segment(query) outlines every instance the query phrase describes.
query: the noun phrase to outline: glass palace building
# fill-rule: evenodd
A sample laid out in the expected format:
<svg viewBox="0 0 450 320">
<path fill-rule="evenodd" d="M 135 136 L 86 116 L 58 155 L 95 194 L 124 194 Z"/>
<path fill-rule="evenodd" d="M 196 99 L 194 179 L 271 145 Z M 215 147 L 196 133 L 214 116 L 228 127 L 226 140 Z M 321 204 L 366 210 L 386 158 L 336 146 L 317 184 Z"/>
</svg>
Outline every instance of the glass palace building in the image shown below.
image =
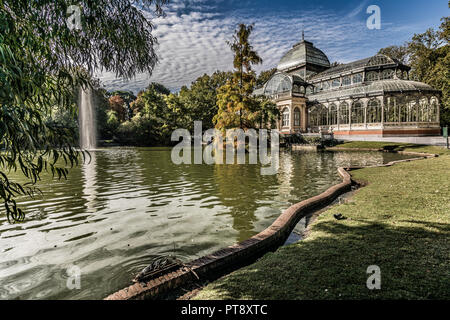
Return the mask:
<svg viewBox="0 0 450 320">
<path fill-rule="evenodd" d="M 267 95 L 279 106 L 281 117 L 278 128 L 282 134 L 289 134 L 315 132 L 332 132 L 338 136 L 412 136 L 440 135 L 439 105 L 440 91 L 424 83 L 409 80 L 409 72 L 411 68 L 390 57 L 380 54 L 350 63 L 331 67 L 328 57 L 310 42 L 302 40 L 283 56 L 278 65 L 276 73 L 261 87 L 255 90 L 254 95 Z"/>
</svg>

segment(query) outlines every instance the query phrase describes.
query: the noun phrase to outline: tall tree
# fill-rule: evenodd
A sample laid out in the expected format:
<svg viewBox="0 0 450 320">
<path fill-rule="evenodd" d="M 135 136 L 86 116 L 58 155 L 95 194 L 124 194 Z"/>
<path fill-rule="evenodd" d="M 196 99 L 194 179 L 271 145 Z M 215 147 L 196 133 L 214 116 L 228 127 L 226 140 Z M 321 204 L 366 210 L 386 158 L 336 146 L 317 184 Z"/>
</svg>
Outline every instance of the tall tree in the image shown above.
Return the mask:
<svg viewBox="0 0 450 320">
<path fill-rule="evenodd" d="M 252 65 L 263 63 L 262 60 L 250 44 L 249 39 L 254 26 L 251 25 L 240 24 L 233 37 L 233 42 L 228 42 L 234 54 L 234 58 L 233 62 L 234 68 L 233 78 L 218 90 L 217 103 L 219 108 L 218 113 L 214 118 L 217 129 L 237 128 L 247 128 L 253 126 L 251 114 L 257 110 L 258 105 L 257 101 L 252 95 L 254 89 L 256 84 L 256 77 L 255 73 L 252 69 Z"/>
<path fill-rule="evenodd" d="M 15 199 L 18 195 L 34 195 L 35 185 L 43 171 L 48 170 L 60 178 L 66 176 L 68 172 L 67 165 L 72 166 L 79 162 L 79 154 L 75 148 L 77 144 L 75 128 L 63 128 L 44 121 L 56 102 L 64 109 L 76 114 L 77 110 L 75 103 L 78 87 L 90 85 L 93 70 L 103 70 L 115 72 L 118 77 L 130 78 L 137 72 L 152 72 L 157 59 L 154 49 L 156 39 L 152 34 L 153 27 L 140 8 L 151 8 L 158 15 L 162 14 L 161 6 L 168 0 L 101 0 L 97 1 L 81 0 L 76 3 L 76 7 L 80 14 L 80 28 L 69 28 L 70 10 L 68 0 L 1 0 L 0 5 L 0 143 L 2 150 L 0 157 L 0 197 L 3 201 L 8 219 L 19 220 L 24 219 L 24 213 L 17 205 Z M 19 169 L 28 180 L 28 184 L 22 184 L 11 180 L 7 173 Z"/>
</svg>

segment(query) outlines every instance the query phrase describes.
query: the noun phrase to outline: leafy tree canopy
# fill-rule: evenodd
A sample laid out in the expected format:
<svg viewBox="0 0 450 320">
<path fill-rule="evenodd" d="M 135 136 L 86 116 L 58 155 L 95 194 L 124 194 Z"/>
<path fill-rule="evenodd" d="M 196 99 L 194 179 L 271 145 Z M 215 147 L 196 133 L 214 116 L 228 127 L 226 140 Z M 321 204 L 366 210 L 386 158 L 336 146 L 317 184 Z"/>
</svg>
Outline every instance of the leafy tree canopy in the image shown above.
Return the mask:
<svg viewBox="0 0 450 320">
<path fill-rule="evenodd" d="M 139 8 L 152 7 L 157 16 L 162 14 L 161 6 L 165 4 L 167 0 L 144 0 L 140 1 L 122 0 L 81 0 L 76 3 L 81 13 L 81 30 L 70 29 L 67 24 L 69 1 L 59 0 L 1 0 L 0 5 L 0 143 L 2 150 L 0 157 L 0 198 L 3 200 L 7 217 L 16 221 L 24 219 L 24 213 L 17 205 L 15 199 L 18 195 L 33 195 L 35 184 L 44 170 L 50 171 L 60 178 L 67 175 L 67 165 L 72 166 L 79 162 L 79 154 L 75 148 L 77 144 L 75 128 L 58 126 L 53 122 L 45 121 L 55 104 L 76 116 L 76 92 L 80 86 L 90 85 L 93 71 L 103 70 L 115 72 L 117 76 L 129 78 L 138 72 L 151 72 L 157 61 L 154 46 L 156 39 L 152 34 L 153 26 Z M 26 185 L 11 180 L 8 175 L 9 170 L 20 170 L 29 181 Z"/>
<path fill-rule="evenodd" d="M 442 91 L 441 106 L 441 125 L 446 126 L 450 125 L 450 47 L 449 43 L 450 31 L 450 17 L 443 17 L 439 30 L 429 29 L 421 34 L 415 34 L 410 41 L 400 46 L 393 46 L 381 49 L 380 52 L 397 59 L 403 62 L 407 62 L 412 68 L 410 74 L 412 79 L 426 83 Z"/>
<path fill-rule="evenodd" d="M 255 73 L 252 69 L 253 65 L 262 63 L 262 60 L 253 48 L 249 42 L 250 35 L 253 29 L 252 25 L 248 26 L 244 24 L 240 24 L 233 37 L 233 41 L 228 43 L 234 54 L 234 58 L 233 63 L 234 67 L 233 78 L 227 81 L 227 83 L 218 89 L 217 100 L 218 112 L 213 120 L 216 126 L 216 128 L 223 131 L 230 128 L 240 128 L 245 129 L 257 127 L 261 120 L 263 111 L 261 105 L 262 99 L 252 95 L 257 83 Z M 277 107 L 272 104 L 266 104 L 274 109 Z"/>
</svg>

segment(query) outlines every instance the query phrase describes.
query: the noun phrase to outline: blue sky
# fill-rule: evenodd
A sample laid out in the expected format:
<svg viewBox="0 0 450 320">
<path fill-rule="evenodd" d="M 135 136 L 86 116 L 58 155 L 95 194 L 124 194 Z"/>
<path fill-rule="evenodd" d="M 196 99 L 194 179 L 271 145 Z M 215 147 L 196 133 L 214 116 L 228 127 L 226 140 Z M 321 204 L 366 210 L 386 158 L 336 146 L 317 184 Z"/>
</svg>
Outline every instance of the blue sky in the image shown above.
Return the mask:
<svg viewBox="0 0 450 320">
<path fill-rule="evenodd" d="M 173 0 L 166 8 L 166 17 L 152 20 L 156 28 L 154 32 L 159 42 L 157 50 L 160 60 L 151 77 L 147 74 L 139 74 L 133 79 L 127 81 L 115 78 L 114 74 L 104 73 L 99 75 L 104 86 L 109 89 L 128 89 L 136 93 L 147 86 L 151 81 L 160 82 L 176 92 L 182 85 L 188 85 L 198 77 L 206 73 L 210 74 L 216 70 L 232 70 L 232 53 L 225 42 L 230 39 L 238 23 L 255 24 L 254 33 L 250 41 L 263 59 L 263 64 L 255 69 L 259 72 L 276 66 L 282 55 L 301 39 L 301 30 L 305 29 L 305 39 L 311 41 L 327 55 L 331 61 L 348 62 L 373 55 L 382 47 L 401 44 L 411 39 L 414 33 L 422 33 L 429 27 L 438 28 L 441 17 L 449 15 L 448 0 L 360 0 L 338 1 L 324 0 L 320 1 L 288 0 Z M 378 5 L 381 10 L 381 30 L 369 30 L 365 23 L 369 15 L 365 12 L 370 5 Z"/>
</svg>

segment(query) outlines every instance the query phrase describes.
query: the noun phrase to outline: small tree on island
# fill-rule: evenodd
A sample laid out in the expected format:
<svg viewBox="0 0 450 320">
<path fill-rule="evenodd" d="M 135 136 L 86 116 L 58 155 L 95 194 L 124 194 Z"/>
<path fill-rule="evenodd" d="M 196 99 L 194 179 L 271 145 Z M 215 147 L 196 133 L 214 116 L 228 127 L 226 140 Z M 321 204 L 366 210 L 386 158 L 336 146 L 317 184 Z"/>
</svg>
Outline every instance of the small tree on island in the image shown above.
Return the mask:
<svg viewBox="0 0 450 320">
<path fill-rule="evenodd" d="M 257 97 L 252 94 L 254 90 L 257 82 L 256 74 L 252 69 L 252 65 L 262 64 L 262 60 L 249 42 L 249 38 L 253 29 L 253 25 L 240 24 L 233 37 L 233 42 L 228 42 L 234 54 L 234 70 L 232 79 L 227 81 L 227 83 L 218 89 L 217 100 L 218 112 L 213 120 L 217 129 L 223 131 L 234 128 L 246 129 L 262 127 L 265 120 L 269 114 L 277 114 L 277 110 L 276 106 L 264 97 Z"/>
</svg>

